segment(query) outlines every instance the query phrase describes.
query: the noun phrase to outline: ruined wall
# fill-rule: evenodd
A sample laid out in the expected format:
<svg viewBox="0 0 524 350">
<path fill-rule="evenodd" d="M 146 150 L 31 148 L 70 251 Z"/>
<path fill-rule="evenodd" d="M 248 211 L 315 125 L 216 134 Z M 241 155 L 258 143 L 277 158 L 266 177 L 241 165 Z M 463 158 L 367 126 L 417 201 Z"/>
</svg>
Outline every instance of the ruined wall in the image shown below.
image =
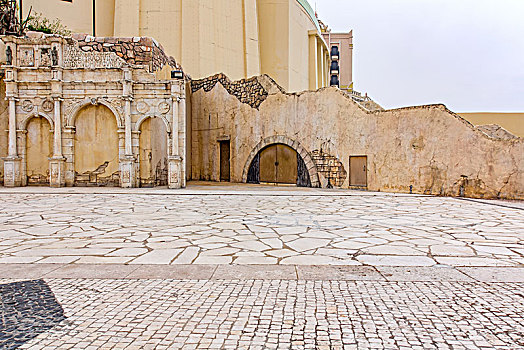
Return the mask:
<svg viewBox="0 0 524 350">
<path fill-rule="evenodd" d="M 93 52 L 113 52 L 119 57 L 129 64 L 144 66 L 148 67 L 150 72 L 155 72 L 161 69 L 166 65 L 170 65 L 173 67 L 177 67 L 175 59 L 166 55 L 162 46 L 152 38 L 144 37 L 124 37 L 120 38 L 112 37 L 95 37 L 84 34 L 75 34 L 71 37 L 76 41 L 79 48 L 86 53 Z"/>
<path fill-rule="evenodd" d="M 203 89 L 194 90 L 192 97 L 192 178 L 219 181 L 219 139 L 229 137 L 231 141 L 231 180 L 241 183 L 250 152 L 264 139 L 277 135 L 283 135 L 297 142 L 310 153 L 321 150 L 336 167 L 349 171 L 349 157 L 353 155 L 368 156 L 367 177 L 369 190 L 399 192 L 409 192 L 411 185 L 414 193 L 492 198 L 524 198 L 524 141 L 520 139 L 507 140 L 493 139 L 441 105 L 414 107 L 386 111 L 368 112 L 359 106 L 339 90 L 332 88 L 294 94 L 285 94 L 273 86 L 267 77 L 257 77 L 258 82 L 268 91 L 268 95 L 259 106 L 251 106 L 232 94 L 221 84 L 215 84 L 208 93 Z M 348 174 L 337 180 L 343 189 L 349 186 Z M 322 170 L 318 168 L 321 185 L 327 185 Z M 323 166 L 319 161 L 317 168 Z"/>
</svg>

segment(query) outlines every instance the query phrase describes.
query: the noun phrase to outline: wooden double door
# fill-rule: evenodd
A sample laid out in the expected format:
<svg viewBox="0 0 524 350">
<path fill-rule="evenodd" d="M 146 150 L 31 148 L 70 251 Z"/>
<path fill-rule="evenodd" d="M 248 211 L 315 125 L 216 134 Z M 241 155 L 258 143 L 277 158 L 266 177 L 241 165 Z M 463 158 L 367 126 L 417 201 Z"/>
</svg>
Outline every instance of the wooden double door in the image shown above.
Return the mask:
<svg viewBox="0 0 524 350">
<path fill-rule="evenodd" d="M 297 152 L 289 146 L 282 144 L 276 144 L 266 148 L 260 152 L 260 182 L 268 183 L 297 184 L 298 168 L 298 161 Z"/>
</svg>

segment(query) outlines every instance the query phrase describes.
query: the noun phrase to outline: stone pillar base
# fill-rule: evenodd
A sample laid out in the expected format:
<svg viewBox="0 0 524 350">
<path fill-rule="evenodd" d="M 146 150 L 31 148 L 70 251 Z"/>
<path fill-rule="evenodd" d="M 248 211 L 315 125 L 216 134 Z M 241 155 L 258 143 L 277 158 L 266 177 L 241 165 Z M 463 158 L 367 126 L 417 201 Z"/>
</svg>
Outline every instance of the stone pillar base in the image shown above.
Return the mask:
<svg viewBox="0 0 524 350">
<path fill-rule="evenodd" d="M 120 159 L 120 186 L 123 188 L 132 188 L 137 187 L 136 174 L 135 158 L 132 156 L 126 156 Z"/>
<path fill-rule="evenodd" d="M 65 157 L 54 157 L 50 159 L 50 187 L 58 188 L 59 187 L 63 187 L 66 185 L 65 180 Z"/>
<path fill-rule="evenodd" d="M 173 189 L 178 189 L 182 188 L 183 181 L 182 180 L 182 173 L 181 169 L 182 163 L 182 156 L 168 156 L 168 188 Z"/>
<path fill-rule="evenodd" d="M 22 186 L 21 169 L 21 163 L 22 159 L 18 157 L 7 157 L 3 158 L 4 164 L 4 187 L 18 187 Z"/>
</svg>

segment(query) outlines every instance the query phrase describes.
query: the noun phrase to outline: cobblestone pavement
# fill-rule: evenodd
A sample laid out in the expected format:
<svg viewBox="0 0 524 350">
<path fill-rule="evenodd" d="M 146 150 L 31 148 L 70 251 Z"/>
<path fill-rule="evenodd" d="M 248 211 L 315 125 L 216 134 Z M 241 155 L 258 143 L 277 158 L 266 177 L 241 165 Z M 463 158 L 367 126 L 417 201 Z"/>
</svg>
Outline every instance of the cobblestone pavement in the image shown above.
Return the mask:
<svg viewBox="0 0 524 350">
<path fill-rule="evenodd" d="M 518 283 L 342 281 L 234 280 L 108 280 L 82 279 L 50 279 L 45 281 L 54 293 L 67 319 L 48 332 L 35 334 L 33 338 L 23 344 L 20 348 L 43 349 L 102 349 L 106 348 L 133 349 L 194 349 L 198 348 L 237 349 L 482 349 L 524 349 L 524 283 Z M 13 345 L 0 336 L 0 346 L 8 349 Z"/>
<path fill-rule="evenodd" d="M 30 193 L 5 189 L 0 192 L 0 264 L 18 263 L 115 264 L 218 264 L 421 266 L 447 265 L 454 266 L 522 266 L 524 262 L 524 209 L 520 207 L 521 202 L 484 202 L 436 197 L 310 190 L 284 189 L 268 195 L 262 190 L 253 190 L 249 194 L 222 190 L 166 192 L 144 191 L 114 193 L 110 190 L 66 189 L 61 195 L 52 189 L 39 189 L 40 193 Z"/>
</svg>

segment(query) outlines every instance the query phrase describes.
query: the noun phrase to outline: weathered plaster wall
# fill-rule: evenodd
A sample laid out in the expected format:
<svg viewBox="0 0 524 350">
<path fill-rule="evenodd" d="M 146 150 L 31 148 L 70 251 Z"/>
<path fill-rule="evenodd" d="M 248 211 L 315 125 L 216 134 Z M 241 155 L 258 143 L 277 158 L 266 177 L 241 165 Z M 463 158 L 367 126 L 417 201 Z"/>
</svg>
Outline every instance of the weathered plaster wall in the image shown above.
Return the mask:
<svg viewBox="0 0 524 350">
<path fill-rule="evenodd" d="M 49 183 L 49 159 L 52 155 L 52 140 L 51 127 L 48 121 L 42 117 L 35 117 L 30 120 L 27 125 L 26 141 L 27 181 L 28 184 L 45 184 Z"/>
<path fill-rule="evenodd" d="M 298 143 L 310 153 L 317 150 L 329 155 L 349 171 L 349 156 L 354 155 L 368 155 L 368 189 L 378 191 L 407 192 L 413 185 L 413 192 L 431 194 L 456 196 L 462 193 L 467 196 L 478 197 L 524 198 L 524 143 L 523 139 L 507 140 L 495 140 L 448 110 L 442 105 L 414 107 L 378 112 L 367 112 L 339 90 L 332 88 L 294 94 L 286 94 L 275 88 L 270 79 L 263 76 L 258 79 L 268 92 L 268 97 L 256 108 L 244 103 L 236 96 L 229 93 L 222 84 L 216 84 L 208 93 L 203 89 L 194 91 L 192 97 L 192 179 L 219 181 L 219 138 L 231 138 L 231 180 L 241 183 L 250 152 L 264 139 L 277 135 L 282 135 Z M 320 174 L 320 183 L 325 186 L 327 180 Z M 342 186 L 349 187 L 347 173 Z"/>
<path fill-rule="evenodd" d="M 140 134 L 139 139 L 140 149 L 139 153 L 140 175 L 141 186 L 167 185 L 168 149 L 168 142 L 166 126 L 163 120 L 159 118 L 148 118 L 140 125 Z"/>
</svg>

